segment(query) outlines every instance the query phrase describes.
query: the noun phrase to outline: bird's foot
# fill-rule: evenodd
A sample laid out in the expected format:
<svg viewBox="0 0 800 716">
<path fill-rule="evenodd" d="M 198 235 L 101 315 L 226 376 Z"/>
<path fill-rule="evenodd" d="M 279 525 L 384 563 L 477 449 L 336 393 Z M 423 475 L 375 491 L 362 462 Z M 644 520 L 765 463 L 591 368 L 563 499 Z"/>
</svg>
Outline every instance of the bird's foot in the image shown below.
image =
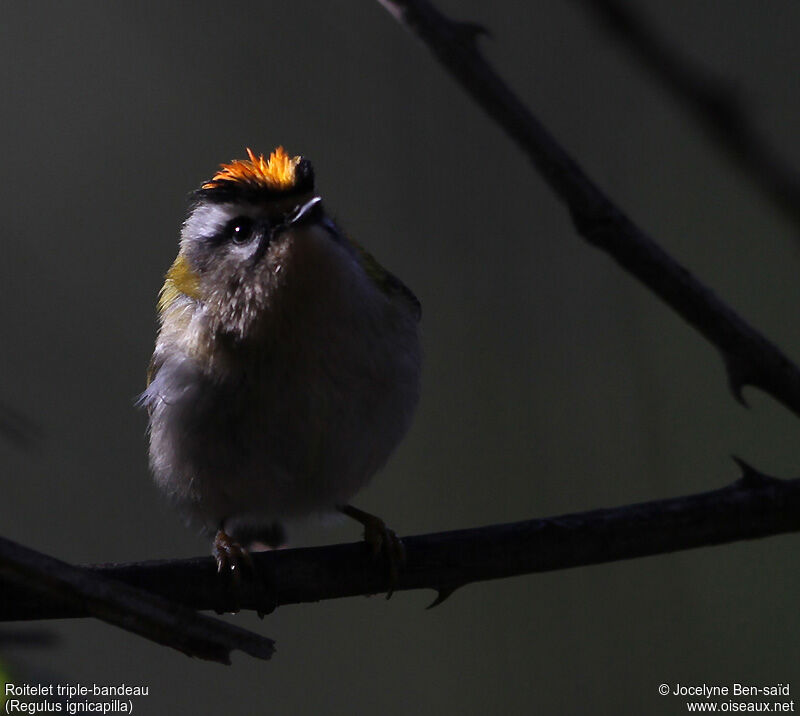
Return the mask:
<svg viewBox="0 0 800 716">
<path fill-rule="evenodd" d="M 226 611 L 239 612 L 239 594 L 241 587 L 243 571 L 253 576 L 255 570 L 253 561 L 249 552 L 220 528 L 216 534 L 213 547 L 213 553 L 217 566 L 217 571 L 225 581 L 229 600 L 223 600 L 228 608 L 222 609 L 217 609 L 218 614 Z"/>
<path fill-rule="evenodd" d="M 374 560 L 383 552 L 388 562 L 389 568 L 389 586 L 386 598 L 391 598 L 399 578 L 400 569 L 404 566 L 406 559 L 405 548 L 401 539 L 385 523 L 381 518 L 349 505 L 339 508 L 341 512 L 362 524 L 364 528 L 364 540 L 371 552 Z"/>
</svg>

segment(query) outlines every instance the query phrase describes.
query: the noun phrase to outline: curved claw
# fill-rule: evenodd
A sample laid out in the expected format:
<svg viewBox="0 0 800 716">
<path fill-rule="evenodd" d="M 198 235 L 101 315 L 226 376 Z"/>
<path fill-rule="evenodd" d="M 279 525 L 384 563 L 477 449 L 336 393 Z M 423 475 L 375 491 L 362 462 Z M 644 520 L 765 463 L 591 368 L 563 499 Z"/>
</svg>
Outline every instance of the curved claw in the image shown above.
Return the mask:
<svg viewBox="0 0 800 716">
<path fill-rule="evenodd" d="M 226 580 L 228 589 L 232 593 L 233 609 L 234 613 L 239 611 L 239 594 L 242 578 L 242 574 L 245 570 L 250 574 L 254 574 L 254 564 L 250 553 L 221 529 L 216 534 L 212 552 L 217 564 L 217 572 Z"/>
<path fill-rule="evenodd" d="M 389 584 L 386 599 L 390 599 L 398 582 L 400 571 L 406 561 L 406 552 L 402 541 L 393 530 L 387 527 L 384 520 L 349 505 L 339 509 L 342 513 L 360 522 L 364 527 L 364 539 L 371 552 L 374 560 L 382 553 L 386 556 L 389 568 Z"/>
<path fill-rule="evenodd" d="M 394 592 L 394 589 L 399 579 L 400 570 L 404 565 L 406 561 L 406 553 L 404 544 L 394 531 L 385 526 L 381 521 L 382 529 L 379 534 L 375 539 L 377 546 L 372 544 L 373 558 L 377 558 L 378 554 L 382 552 L 386 555 L 389 565 L 389 588 L 386 595 L 386 600 L 390 599 Z M 365 530 L 365 541 L 370 543 Z"/>
</svg>

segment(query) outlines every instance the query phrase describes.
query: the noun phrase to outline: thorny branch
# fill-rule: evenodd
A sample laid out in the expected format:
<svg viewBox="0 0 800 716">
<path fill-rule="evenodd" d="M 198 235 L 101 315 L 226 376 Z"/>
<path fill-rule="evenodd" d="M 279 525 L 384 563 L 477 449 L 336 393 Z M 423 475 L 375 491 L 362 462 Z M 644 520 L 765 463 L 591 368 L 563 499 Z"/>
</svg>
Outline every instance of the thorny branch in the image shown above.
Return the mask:
<svg viewBox="0 0 800 716">
<path fill-rule="evenodd" d="M 780 153 L 774 150 L 761 135 L 739 94 L 721 78 L 681 57 L 656 31 L 648 22 L 626 3 L 619 0 L 579 0 L 595 13 L 608 28 L 676 98 L 690 110 L 712 138 L 750 175 L 759 189 L 800 227 L 800 173 L 784 161 Z"/>
<path fill-rule="evenodd" d="M 542 519 L 404 538 L 408 559 L 394 590 L 437 589 L 437 604 L 459 587 L 475 582 L 622 560 L 791 532 L 800 530 L 800 479 L 784 480 L 763 476 L 740 461 L 744 475 L 730 486 L 701 494 Z M 279 606 L 385 592 L 388 586 L 386 564 L 372 558 L 364 543 L 254 553 L 255 578 L 243 580 L 237 599 L 240 607 L 267 613 Z M 211 558 L 190 559 L 88 567 L 91 574 L 148 591 L 192 609 L 215 609 L 226 596 Z M 88 616 L 90 612 L 78 603 L 57 604 L 41 598 L 26 589 L 4 585 L 0 592 L 0 621 Z"/>
<path fill-rule="evenodd" d="M 24 600 L 56 610 L 78 610 L 85 616 L 92 616 L 161 644 L 172 647 L 192 656 L 230 664 L 229 651 L 239 649 L 255 657 L 269 659 L 275 649 L 271 640 L 218 620 L 202 615 L 135 587 L 108 579 L 94 571 L 76 567 L 0 537 L 0 601 L 5 601 L 12 593 L 25 594 Z"/>
<path fill-rule="evenodd" d="M 396 19 L 419 37 L 460 84 L 509 135 L 529 158 L 551 188 L 567 206 L 578 231 L 589 243 L 607 252 L 624 268 L 659 296 L 719 350 L 727 370 L 730 387 L 736 399 L 743 403 L 742 388 L 747 385 L 758 387 L 800 416 L 800 370 L 774 345 L 745 321 L 636 225 L 583 171 L 481 55 L 476 40 L 484 31 L 477 25 L 452 21 L 439 12 L 428 0 L 378 0 Z"/>
</svg>

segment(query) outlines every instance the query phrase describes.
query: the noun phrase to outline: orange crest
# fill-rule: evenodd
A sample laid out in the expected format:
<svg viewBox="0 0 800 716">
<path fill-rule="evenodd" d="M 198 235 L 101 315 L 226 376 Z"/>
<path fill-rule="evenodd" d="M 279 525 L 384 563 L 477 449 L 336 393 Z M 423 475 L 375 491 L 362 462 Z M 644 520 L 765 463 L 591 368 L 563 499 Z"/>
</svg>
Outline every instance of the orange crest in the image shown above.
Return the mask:
<svg viewBox="0 0 800 716">
<path fill-rule="evenodd" d="M 263 154 L 257 157 L 248 147 L 247 152 L 249 160 L 234 160 L 228 164 L 222 164 L 220 169 L 211 180 L 202 185 L 201 190 L 211 190 L 221 188 L 232 184 L 236 184 L 269 191 L 285 191 L 292 188 L 297 181 L 296 170 L 301 160 L 300 156 L 290 157 L 282 146 L 278 146 L 270 155 L 266 161 Z"/>
</svg>

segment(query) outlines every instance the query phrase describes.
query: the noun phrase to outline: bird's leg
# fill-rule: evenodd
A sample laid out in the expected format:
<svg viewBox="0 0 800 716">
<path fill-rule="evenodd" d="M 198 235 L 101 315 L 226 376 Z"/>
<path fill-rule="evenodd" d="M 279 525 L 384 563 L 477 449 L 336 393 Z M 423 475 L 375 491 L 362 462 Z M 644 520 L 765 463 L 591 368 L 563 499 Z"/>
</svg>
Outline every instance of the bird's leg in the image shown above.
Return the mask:
<svg viewBox="0 0 800 716">
<path fill-rule="evenodd" d="M 395 532 L 387 527 L 383 520 L 378 517 L 363 511 L 351 505 L 345 505 L 338 508 L 341 513 L 361 523 L 364 528 L 364 540 L 371 550 L 374 559 L 382 552 L 386 555 L 389 564 L 390 580 L 389 589 L 387 593 L 387 600 L 391 597 L 398 580 L 400 568 L 404 565 L 406 556 L 404 546 L 401 539 L 397 536 Z"/>
<path fill-rule="evenodd" d="M 236 539 L 242 544 L 246 544 L 250 550 L 256 551 L 280 549 L 286 545 L 287 541 L 286 531 L 282 524 L 275 522 L 268 525 L 261 525 L 252 527 L 244 526 L 238 526 L 236 532 Z"/>
<path fill-rule="evenodd" d="M 239 612 L 239 593 L 241 585 L 243 571 L 247 570 L 251 575 L 254 571 L 254 566 L 252 558 L 248 551 L 226 533 L 221 525 L 215 536 L 212 554 L 216 559 L 218 573 L 226 580 L 228 589 L 231 595 L 232 612 Z M 218 610 L 218 614 L 228 610 Z"/>
</svg>

